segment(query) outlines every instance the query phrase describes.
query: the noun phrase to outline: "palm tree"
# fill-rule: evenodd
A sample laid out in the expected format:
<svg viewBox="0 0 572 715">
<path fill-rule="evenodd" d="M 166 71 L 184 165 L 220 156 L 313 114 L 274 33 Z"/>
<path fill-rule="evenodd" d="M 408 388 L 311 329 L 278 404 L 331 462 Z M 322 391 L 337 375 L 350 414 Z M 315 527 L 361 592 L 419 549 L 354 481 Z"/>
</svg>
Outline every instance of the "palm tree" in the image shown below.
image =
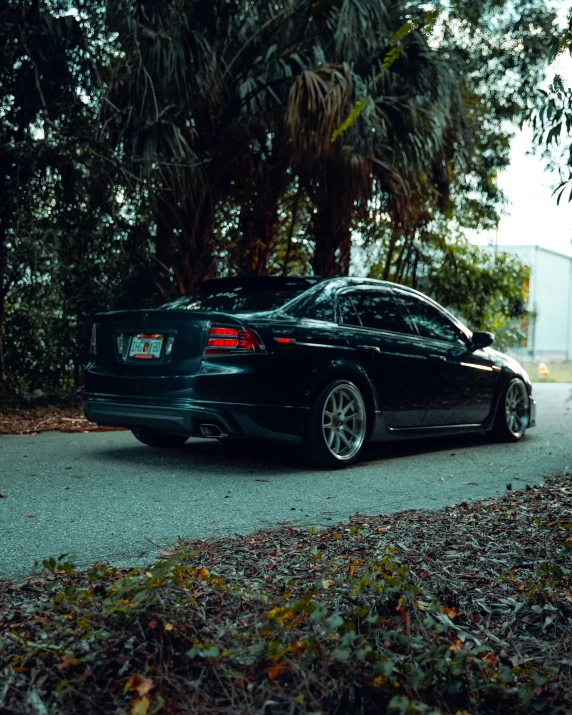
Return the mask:
<svg viewBox="0 0 572 715">
<path fill-rule="evenodd" d="M 316 274 L 348 273 L 353 217 L 367 219 L 372 196 L 383 197 L 394 227 L 394 242 L 410 223 L 413 207 L 431 198 L 442 206 L 447 196 L 452 161 L 465 158 L 469 150 L 468 133 L 463 117 L 463 101 L 453 69 L 439 51 L 431 48 L 421 31 L 410 32 L 404 40 L 404 49 L 388 71 L 383 68 L 393 35 L 403 24 L 410 7 L 403 2 L 386 6 L 377 0 L 343 1 L 323 7 L 319 23 L 320 49 L 315 68 L 301 73 L 292 83 L 286 117 L 286 122 L 293 147 L 293 164 L 316 207 L 314 234 L 316 245 L 313 267 Z M 341 125 L 356 102 L 363 99 L 369 90 L 372 101 L 340 140 L 331 141 L 333 130 Z"/>
<path fill-rule="evenodd" d="M 230 196 L 241 205 L 240 270 L 252 273 L 265 273 L 278 203 L 293 176 L 288 175 L 288 163 L 282 136 L 280 108 L 284 105 L 289 81 L 299 65 L 297 55 L 301 0 L 288 0 L 277 4 L 216 0 L 145 1 L 134 5 L 115 0 L 110 5 L 109 27 L 120 39 L 108 69 L 109 78 L 100 116 L 101 139 L 107 140 L 114 149 L 116 162 L 124 168 L 125 181 L 143 181 L 155 197 L 157 260 L 160 265 L 163 290 L 179 293 L 194 287 L 201 279 L 215 274 L 214 237 L 217 204 Z"/>
</svg>

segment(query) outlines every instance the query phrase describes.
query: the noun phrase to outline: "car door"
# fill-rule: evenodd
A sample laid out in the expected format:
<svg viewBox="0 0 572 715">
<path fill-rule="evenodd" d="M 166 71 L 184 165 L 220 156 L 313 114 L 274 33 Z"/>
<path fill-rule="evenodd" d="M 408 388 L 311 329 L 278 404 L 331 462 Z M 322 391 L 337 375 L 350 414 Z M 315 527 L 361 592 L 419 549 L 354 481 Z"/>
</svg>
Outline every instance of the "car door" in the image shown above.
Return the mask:
<svg viewBox="0 0 572 715">
<path fill-rule="evenodd" d="M 438 305 L 413 292 L 396 289 L 396 296 L 407 311 L 419 334 L 419 339 L 424 345 L 430 368 L 429 399 L 423 426 L 437 426 L 471 424 L 481 424 L 490 413 L 494 394 L 499 376 L 485 350 L 471 350 L 469 332 Z"/>
<path fill-rule="evenodd" d="M 393 428 L 418 427 L 422 424 L 427 404 L 426 384 L 428 377 L 428 362 L 421 344 L 411 340 L 415 329 L 409 322 L 407 315 L 397 303 L 391 289 L 364 286 L 341 290 L 337 295 L 337 307 L 338 321 L 349 343 L 358 353 L 360 362 L 364 366 L 376 388 L 381 409 L 386 426 Z"/>
</svg>

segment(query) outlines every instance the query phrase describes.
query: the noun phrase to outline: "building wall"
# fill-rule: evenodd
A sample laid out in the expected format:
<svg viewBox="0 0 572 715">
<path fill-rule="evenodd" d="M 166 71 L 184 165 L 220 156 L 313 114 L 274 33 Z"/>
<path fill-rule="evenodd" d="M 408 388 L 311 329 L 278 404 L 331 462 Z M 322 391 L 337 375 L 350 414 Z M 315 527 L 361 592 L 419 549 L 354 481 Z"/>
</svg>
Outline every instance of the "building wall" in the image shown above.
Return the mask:
<svg viewBox="0 0 572 715">
<path fill-rule="evenodd" d="M 529 333 L 527 347 L 511 351 L 519 357 L 549 360 L 572 359 L 572 258 L 535 246 L 521 246 L 499 245 L 498 250 L 516 254 L 531 271 L 528 308 L 533 314 L 529 321 Z M 489 246 L 488 250 L 494 252 L 495 247 Z"/>
</svg>

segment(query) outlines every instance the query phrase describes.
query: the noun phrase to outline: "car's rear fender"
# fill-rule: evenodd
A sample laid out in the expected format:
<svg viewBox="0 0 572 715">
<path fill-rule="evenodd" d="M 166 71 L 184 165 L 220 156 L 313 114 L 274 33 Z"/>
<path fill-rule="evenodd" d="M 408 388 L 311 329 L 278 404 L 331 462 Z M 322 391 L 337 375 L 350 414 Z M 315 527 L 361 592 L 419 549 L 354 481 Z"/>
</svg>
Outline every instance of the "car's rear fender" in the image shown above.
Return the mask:
<svg viewBox="0 0 572 715">
<path fill-rule="evenodd" d="M 367 372 L 360 363 L 349 359 L 339 358 L 334 358 L 313 368 L 307 379 L 304 388 L 304 402 L 311 407 L 324 387 L 335 380 L 340 379 L 346 379 L 354 383 L 360 390 L 365 400 L 368 419 L 368 439 L 372 432 L 380 409 L 378 396 L 375 388 Z"/>
</svg>

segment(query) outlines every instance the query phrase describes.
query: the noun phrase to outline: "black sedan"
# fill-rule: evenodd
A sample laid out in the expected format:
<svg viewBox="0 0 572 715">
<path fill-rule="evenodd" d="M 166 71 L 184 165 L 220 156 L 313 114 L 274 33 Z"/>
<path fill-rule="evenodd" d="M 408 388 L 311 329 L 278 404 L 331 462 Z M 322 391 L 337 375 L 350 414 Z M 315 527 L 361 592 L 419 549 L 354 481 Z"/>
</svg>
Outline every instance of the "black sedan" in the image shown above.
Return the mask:
<svg viewBox="0 0 572 715">
<path fill-rule="evenodd" d="M 297 445 L 313 465 L 334 468 L 355 462 L 368 442 L 472 432 L 491 432 L 497 439 L 518 441 L 536 421 L 529 376 L 517 361 L 491 348 L 493 334 L 471 331 L 434 301 L 415 290 L 372 279 L 299 277 L 220 278 L 202 283 L 199 289 L 157 309 L 103 313 L 97 316 L 92 330 L 91 361 L 86 370 L 84 408 L 87 418 L 101 425 L 128 427 L 139 441 L 154 447 L 180 446 L 191 436 L 221 439 L 263 439 Z"/>
</svg>

